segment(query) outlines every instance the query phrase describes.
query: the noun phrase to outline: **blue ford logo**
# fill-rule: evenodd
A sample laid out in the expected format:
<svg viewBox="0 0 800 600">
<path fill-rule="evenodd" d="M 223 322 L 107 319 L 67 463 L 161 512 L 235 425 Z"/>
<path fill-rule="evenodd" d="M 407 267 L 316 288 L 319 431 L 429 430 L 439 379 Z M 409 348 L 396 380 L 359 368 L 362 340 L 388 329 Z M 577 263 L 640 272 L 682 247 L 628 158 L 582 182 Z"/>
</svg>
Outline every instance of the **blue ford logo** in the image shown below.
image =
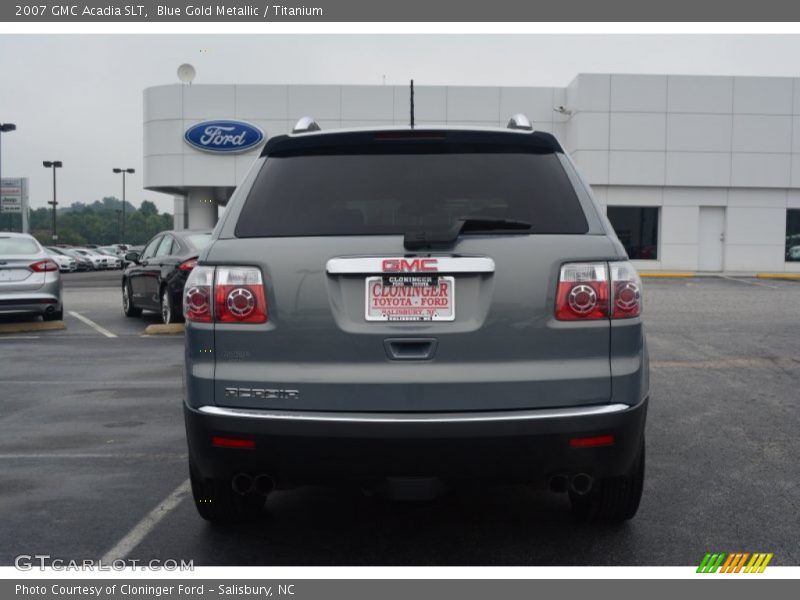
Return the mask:
<svg viewBox="0 0 800 600">
<path fill-rule="evenodd" d="M 264 138 L 264 133 L 257 127 L 244 121 L 226 120 L 205 121 L 194 125 L 185 131 L 184 138 L 188 144 L 199 150 L 216 153 L 237 153 L 246 151 L 260 144 Z"/>
</svg>

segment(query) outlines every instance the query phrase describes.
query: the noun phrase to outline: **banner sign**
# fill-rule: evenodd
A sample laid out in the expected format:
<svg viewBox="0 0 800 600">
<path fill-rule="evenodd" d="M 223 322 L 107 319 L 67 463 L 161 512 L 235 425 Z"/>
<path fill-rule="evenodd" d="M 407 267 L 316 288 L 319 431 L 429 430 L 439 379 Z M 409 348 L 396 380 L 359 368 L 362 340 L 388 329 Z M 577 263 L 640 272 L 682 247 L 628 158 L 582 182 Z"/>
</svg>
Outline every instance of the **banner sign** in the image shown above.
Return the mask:
<svg viewBox="0 0 800 600">
<path fill-rule="evenodd" d="M 0 184 L 0 212 L 5 213 L 21 213 L 27 194 L 27 178 L 3 178 Z"/>
</svg>

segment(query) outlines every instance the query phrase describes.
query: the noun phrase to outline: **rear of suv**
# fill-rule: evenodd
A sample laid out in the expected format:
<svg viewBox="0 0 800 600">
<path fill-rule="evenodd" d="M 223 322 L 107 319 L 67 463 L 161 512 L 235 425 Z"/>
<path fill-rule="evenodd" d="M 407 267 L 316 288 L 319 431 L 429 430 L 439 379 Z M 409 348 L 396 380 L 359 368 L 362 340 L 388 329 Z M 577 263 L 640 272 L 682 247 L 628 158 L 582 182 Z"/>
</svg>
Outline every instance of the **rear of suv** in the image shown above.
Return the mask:
<svg viewBox="0 0 800 600">
<path fill-rule="evenodd" d="M 258 515 L 270 491 L 301 484 L 352 481 L 367 485 L 428 481 L 522 482 L 569 493 L 574 513 L 584 520 L 611 522 L 633 518 L 639 505 L 644 477 L 644 429 L 648 396 L 648 359 L 641 315 L 641 283 L 601 209 L 554 136 L 532 131 L 523 116 L 516 116 L 506 129 L 380 129 L 321 132 L 309 118 L 305 129 L 271 139 L 235 194 L 186 284 L 183 297 L 186 326 L 185 413 L 192 487 L 198 513 L 210 521 L 233 521 Z"/>
</svg>

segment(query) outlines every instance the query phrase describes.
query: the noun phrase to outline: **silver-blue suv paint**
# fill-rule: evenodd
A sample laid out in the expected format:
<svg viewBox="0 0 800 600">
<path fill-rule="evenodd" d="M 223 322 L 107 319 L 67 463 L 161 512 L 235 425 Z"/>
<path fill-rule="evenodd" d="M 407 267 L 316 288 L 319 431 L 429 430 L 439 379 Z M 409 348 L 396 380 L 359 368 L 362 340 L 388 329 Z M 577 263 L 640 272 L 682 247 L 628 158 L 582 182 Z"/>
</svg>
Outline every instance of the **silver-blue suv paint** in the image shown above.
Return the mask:
<svg viewBox="0 0 800 600">
<path fill-rule="evenodd" d="M 238 188 L 185 286 L 186 348 L 185 412 L 192 486 L 198 512 L 211 521 L 227 521 L 256 516 L 271 490 L 302 484 L 350 480 L 365 485 L 411 481 L 525 482 L 569 493 L 576 516 L 595 522 L 631 519 L 639 506 L 644 476 L 644 430 L 648 393 L 648 360 L 641 315 L 641 283 L 603 212 L 553 135 L 531 131 L 519 117 L 507 129 L 401 128 L 320 132 L 309 119 L 304 130 L 270 139 L 243 183 Z"/>
</svg>

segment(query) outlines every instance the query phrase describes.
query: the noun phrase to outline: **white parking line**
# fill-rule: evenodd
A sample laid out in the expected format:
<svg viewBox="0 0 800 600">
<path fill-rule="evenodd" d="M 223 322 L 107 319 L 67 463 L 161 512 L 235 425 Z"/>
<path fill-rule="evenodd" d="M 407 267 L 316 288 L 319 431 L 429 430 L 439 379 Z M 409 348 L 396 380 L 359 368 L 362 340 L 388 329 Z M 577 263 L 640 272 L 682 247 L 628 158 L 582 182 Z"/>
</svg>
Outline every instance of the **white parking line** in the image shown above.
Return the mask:
<svg viewBox="0 0 800 600">
<path fill-rule="evenodd" d="M 744 279 L 740 279 L 735 277 L 727 276 L 722 276 L 722 278 L 727 280 L 749 285 L 761 287 L 765 287 L 773 289 L 780 289 L 779 286 L 767 284 L 760 281 L 751 281 Z"/>
<path fill-rule="evenodd" d="M 190 483 L 188 479 L 182 483 L 167 497 L 138 523 L 111 549 L 101 558 L 102 563 L 109 564 L 117 560 L 126 558 L 129 554 L 168 513 L 178 506 L 190 491 Z"/>
<path fill-rule="evenodd" d="M 103 335 L 110 338 L 116 338 L 117 336 L 113 333 L 99 325 L 93 321 L 84 316 L 79 313 L 73 311 L 69 311 L 70 315 L 78 319 L 94 329 Z"/>
</svg>

